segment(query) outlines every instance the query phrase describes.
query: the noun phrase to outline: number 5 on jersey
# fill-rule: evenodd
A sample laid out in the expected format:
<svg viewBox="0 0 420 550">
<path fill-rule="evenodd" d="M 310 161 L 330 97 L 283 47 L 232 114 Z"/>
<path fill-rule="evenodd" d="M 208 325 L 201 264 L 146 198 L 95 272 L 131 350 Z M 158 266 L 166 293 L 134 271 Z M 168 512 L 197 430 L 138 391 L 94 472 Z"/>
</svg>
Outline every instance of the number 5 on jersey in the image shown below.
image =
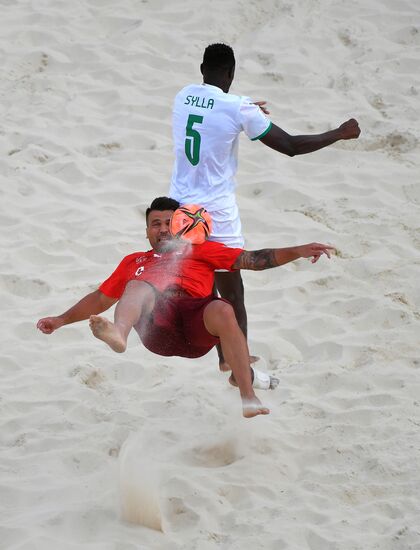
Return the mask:
<svg viewBox="0 0 420 550">
<path fill-rule="evenodd" d="M 188 118 L 186 129 L 185 149 L 185 153 L 188 159 L 193 166 L 196 166 L 199 162 L 200 158 L 201 135 L 196 129 L 192 129 L 194 124 L 201 124 L 203 121 L 203 116 L 196 115 L 190 114 Z"/>
</svg>

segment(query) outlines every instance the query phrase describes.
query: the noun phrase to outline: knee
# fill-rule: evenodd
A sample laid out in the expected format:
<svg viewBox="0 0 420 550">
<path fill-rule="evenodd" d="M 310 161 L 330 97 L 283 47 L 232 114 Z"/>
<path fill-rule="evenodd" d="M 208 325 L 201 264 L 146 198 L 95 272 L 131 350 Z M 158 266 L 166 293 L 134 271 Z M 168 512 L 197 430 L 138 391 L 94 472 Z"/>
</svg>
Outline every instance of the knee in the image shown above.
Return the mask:
<svg viewBox="0 0 420 550">
<path fill-rule="evenodd" d="M 140 291 L 143 293 L 153 293 L 152 287 L 147 283 L 143 281 L 135 280 L 131 280 L 127 282 L 125 289 L 127 291 L 131 290 L 136 291 L 142 290 Z"/>
<path fill-rule="evenodd" d="M 142 281 L 131 280 L 127 284 L 124 291 L 122 298 L 123 299 L 142 308 L 144 307 L 153 308 L 156 298 L 155 292 L 152 287 L 148 284 Z"/>
<path fill-rule="evenodd" d="M 232 305 L 228 303 L 218 299 L 215 303 L 217 310 L 217 314 L 219 318 L 226 327 L 228 325 L 233 326 L 237 326 L 237 320 L 236 316 L 235 311 Z"/>
<path fill-rule="evenodd" d="M 212 334 L 220 336 L 221 332 L 222 332 L 229 328 L 234 330 L 238 325 L 233 306 L 221 300 L 215 300 L 208 305 L 204 313 L 204 322 L 206 327 Z"/>
<path fill-rule="evenodd" d="M 124 294 L 144 299 L 151 298 L 155 296 L 155 292 L 149 284 L 142 281 L 132 280 L 127 283 L 125 289 Z"/>
</svg>

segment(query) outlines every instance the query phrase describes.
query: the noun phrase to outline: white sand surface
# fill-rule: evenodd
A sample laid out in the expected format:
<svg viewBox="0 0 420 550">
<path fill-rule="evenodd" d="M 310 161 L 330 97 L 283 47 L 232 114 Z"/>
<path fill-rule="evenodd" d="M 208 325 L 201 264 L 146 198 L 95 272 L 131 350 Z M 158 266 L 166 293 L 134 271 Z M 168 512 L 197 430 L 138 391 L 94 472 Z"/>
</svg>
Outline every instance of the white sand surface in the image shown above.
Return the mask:
<svg viewBox="0 0 420 550">
<path fill-rule="evenodd" d="M 0 333 L 2 338 L 0 372 L 0 550 L 260 550 L 420 550 L 420 270 L 420 148 L 420 5 L 412 0 L 259 0 L 137 0 L 2 0 L 0 24 L 0 205 Z M 146 248 L 143 211 L 155 196 L 167 193 L 173 158 L 170 115 L 173 96 L 185 84 L 200 81 L 199 66 L 205 45 L 219 40 L 233 45 L 238 60 L 233 92 L 268 100 L 273 121 L 292 133 L 316 133 L 332 128 L 354 115 L 363 129 L 359 141 L 344 142 L 310 155 L 291 159 L 243 138 L 241 142 L 238 195 L 248 247 L 285 246 L 316 240 L 336 244 L 339 256 L 313 265 L 303 260 L 276 270 L 245 274 L 251 352 L 261 355 L 263 367 L 280 378 L 280 388 L 262 396 L 271 409 L 271 416 L 242 420 L 239 397 L 218 369 L 215 351 L 197 361 L 157 357 L 143 349 L 133 335 L 127 353 L 118 357 L 91 336 L 86 322 L 67 327 L 48 337 L 34 328 L 39 317 L 60 313 L 106 278 L 125 254 Z M 128 523 L 121 517 L 120 500 L 125 513 L 160 530 Z"/>
</svg>

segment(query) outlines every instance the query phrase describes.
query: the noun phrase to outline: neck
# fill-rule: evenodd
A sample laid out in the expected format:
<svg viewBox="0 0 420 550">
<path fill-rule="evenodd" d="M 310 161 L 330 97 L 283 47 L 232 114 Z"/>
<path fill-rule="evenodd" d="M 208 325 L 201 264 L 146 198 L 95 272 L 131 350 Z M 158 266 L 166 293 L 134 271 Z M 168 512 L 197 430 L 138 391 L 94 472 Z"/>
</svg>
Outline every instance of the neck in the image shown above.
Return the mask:
<svg viewBox="0 0 420 550">
<path fill-rule="evenodd" d="M 217 87 L 223 90 L 223 92 L 228 93 L 229 91 L 230 85 L 222 78 L 204 76 L 203 79 L 204 84 L 212 85 Z"/>
</svg>

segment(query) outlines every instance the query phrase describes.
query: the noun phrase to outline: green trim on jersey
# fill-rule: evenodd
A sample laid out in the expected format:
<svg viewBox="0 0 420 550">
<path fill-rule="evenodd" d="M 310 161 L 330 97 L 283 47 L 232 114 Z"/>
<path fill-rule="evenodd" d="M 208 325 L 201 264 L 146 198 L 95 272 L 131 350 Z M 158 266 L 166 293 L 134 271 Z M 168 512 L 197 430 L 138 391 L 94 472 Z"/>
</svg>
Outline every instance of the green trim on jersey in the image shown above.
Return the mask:
<svg viewBox="0 0 420 550">
<path fill-rule="evenodd" d="M 258 136 L 254 138 L 251 139 L 251 141 L 254 141 L 259 140 L 265 136 L 270 130 L 272 126 L 272 122 L 270 120 L 270 123 L 266 130 Z"/>
</svg>

